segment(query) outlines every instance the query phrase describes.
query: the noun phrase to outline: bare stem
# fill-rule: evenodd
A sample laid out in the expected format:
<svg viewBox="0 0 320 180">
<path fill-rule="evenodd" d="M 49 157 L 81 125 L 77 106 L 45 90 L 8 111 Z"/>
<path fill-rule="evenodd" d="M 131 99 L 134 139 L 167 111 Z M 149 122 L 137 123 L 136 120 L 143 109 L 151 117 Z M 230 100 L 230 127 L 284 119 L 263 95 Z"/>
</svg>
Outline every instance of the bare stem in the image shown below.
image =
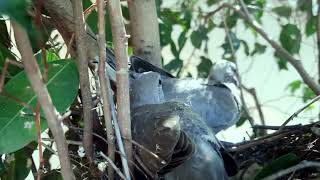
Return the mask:
<svg viewBox="0 0 320 180">
<path fill-rule="evenodd" d="M 83 8 L 82 1 L 76 0 L 72 0 L 73 9 L 73 13 L 75 25 L 75 29 L 76 55 L 76 60 L 79 73 L 80 82 L 80 86 L 82 99 L 83 114 L 84 128 L 85 129 L 84 134 L 83 140 L 84 148 L 86 152 L 86 155 L 90 162 L 93 162 L 92 155 L 93 157 L 93 138 L 92 134 L 93 130 L 92 115 L 91 111 L 92 107 L 92 98 L 90 88 L 90 84 L 88 70 L 88 63 L 86 51 L 87 51 L 86 43 L 85 38 L 86 37 L 85 24 L 82 10 Z"/>
<path fill-rule="evenodd" d="M 100 96 L 102 97 L 103 103 L 103 110 L 105 122 L 107 133 L 107 139 L 110 144 L 108 144 L 108 158 L 109 156 L 111 162 L 115 162 L 115 151 L 114 138 L 114 134 L 111 116 L 110 105 L 109 100 L 111 101 L 112 99 L 108 99 L 108 95 L 107 82 L 109 82 L 109 77 L 105 75 L 106 50 L 105 43 L 105 20 L 104 15 L 105 11 L 104 7 L 105 5 L 103 0 L 99 0 L 97 1 L 98 13 L 98 33 L 99 57 L 99 63 L 98 76 L 99 74 L 101 92 Z M 108 166 L 108 178 L 112 180 L 113 178 L 114 180 L 114 175 L 113 166 Z"/>
<path fill-rule="evenodd" d="M 117 67 L 116 71 L 117 87 L 117 112 L 120 130 L 123 137 L 127 139 L 132 139 L 131 134 L 130 106 L 129 91 L 129 86 L 128 63 L 128 57 L 127 50 L 128 36 L 126 33 L 121 9 L 120 0 L 113 0 L 108 2 L 108 12 L 109 12 L 112 31 L 115 54 Z M 125 141 L 125 150 L 129 161 L 132 160 L 132 145 L 131 141 Z"/>
<path fill-rule="evenodd" d="M 66 141 L 62 127 L 58 120 L 58 118 L 56 114 L 57 112 L 55 108 L 52 103 L 51 97 L 50 97 L 47 89 L 42 80 L 41 73 L 39 68 L 33 55 L 31 45 L 26 32 L 24 30 L 19 24 L 13 23 L 14 33 L 18 48 L 20 52 L 22 57 L 22 61 L 24 65 L 25 71 L 30 81 L 32 87 L 44 112 L 50 129 L 52 133 L 56 143 L 60 162 L 62 175 L 65 180 L 75 180 L 75 177 L 73 173 L 69 155 L 68 153 L 68 149 Z"/>
</svg>

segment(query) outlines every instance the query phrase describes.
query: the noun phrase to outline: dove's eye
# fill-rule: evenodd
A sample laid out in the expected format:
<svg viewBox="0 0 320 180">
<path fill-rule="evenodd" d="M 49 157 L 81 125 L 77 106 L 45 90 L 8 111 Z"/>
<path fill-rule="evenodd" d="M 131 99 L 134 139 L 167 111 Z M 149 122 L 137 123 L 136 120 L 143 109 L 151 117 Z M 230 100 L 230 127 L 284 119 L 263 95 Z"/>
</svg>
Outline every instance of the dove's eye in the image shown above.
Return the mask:
<svg viewBox="0 0 320 180">
<path fill-rule="evenodd" d="M 163 84 L 162 83 L 161 79 L 160 81 L 159 79 L 159 85 Z"/>
</svg>

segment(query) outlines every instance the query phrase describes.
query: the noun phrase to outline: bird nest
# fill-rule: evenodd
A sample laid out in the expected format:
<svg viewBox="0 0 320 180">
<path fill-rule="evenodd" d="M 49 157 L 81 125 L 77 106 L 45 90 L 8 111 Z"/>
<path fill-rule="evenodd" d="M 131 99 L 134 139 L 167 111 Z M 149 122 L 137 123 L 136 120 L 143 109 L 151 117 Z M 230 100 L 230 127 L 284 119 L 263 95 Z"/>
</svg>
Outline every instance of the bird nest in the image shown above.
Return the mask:
<svg viewBox="0 0 320 180">
<path fill-rule="evenodd" d="M 317 123 L 302 126 L 304 125 L 286 126 L 281 131 L 277 130 L 281 127 L 270 126 L 258 127 L 260 128 L 276 130 L 274 133 L 257 139 L 237 144 L 229 148 L 229 150 L 234 156 L 239 165 L 240 171 L 234 179 L 252 179 L 252 177 L 256 177 L 256 179 L 264 178 L 268 176 L 271 179 L 288 179 L 292 178 L 309 179 L 320 178 L 320 173 L 314 167 L 320 168 L 320 125 L 318 121 Z M 304 165 L 309 162 L 316 163 L 310 166 Z"/>
</svg>

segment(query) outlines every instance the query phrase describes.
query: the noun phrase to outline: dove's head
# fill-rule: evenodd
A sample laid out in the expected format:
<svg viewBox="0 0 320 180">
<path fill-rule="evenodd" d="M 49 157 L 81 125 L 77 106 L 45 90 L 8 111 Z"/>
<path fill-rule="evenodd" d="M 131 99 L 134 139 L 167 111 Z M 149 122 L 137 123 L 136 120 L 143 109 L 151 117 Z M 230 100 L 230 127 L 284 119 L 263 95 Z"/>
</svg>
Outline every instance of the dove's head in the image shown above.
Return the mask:
<svg viewBox="0 0 320 180">
<path fill-rule="evenodd" d="M 237 76 L 236 69 L 236 65 L 232 62 L 224 60 L 220 60 L 222 61 L 219 61 L 213 66 L 211 70 L 208 78 L 208 82 L 209 84 L 222 83 L 231 83 L 237 86 L 238 88 L 239 84 L 239 80 Z"/>
<path fill-rule="evenodd" d="M 132 75 L 132 79 L 130 81 L 130 94 L 131 108 L 133 108 L 146 104 L 154 104 L 161 103 L 164 101 L 164 97 L 162 89 L 162 82 L 160 74 L 155 72 L 146 72 L 142 73 L 135 73 L 130 75 Z"/>
</svg>

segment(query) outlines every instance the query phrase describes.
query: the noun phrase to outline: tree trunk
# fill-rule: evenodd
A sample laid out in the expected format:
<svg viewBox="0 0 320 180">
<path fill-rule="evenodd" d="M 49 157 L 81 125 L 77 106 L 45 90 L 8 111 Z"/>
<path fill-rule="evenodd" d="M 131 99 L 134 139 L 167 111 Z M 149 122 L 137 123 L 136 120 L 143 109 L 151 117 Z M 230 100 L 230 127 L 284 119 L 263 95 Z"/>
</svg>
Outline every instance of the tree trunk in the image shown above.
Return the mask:
<svg viewBox="0 0 320 180">
<path fill-rule="evenodd" d="M 161 67 L 161 50 L 159 32 L 158 20 L 156 8 L 155 0 L 134 0 L 128 2 L 130 16 L 130 20 L 131 36 L 134 54 L 139 56 L 145 59 L 155 65 Z"/>
</svg>

